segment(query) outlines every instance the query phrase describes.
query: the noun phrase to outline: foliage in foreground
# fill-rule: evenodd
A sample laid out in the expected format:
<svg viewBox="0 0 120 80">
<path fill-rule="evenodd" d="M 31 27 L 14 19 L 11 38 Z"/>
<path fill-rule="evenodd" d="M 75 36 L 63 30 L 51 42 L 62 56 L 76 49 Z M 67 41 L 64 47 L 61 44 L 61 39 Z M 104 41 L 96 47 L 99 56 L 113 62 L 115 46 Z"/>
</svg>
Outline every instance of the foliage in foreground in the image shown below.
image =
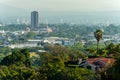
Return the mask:
<svg viewBox="0 0 120 80">
<path fill-rule="evenodd" d="M 12 54 L 7 56 L 1 61 L 0 66 L 0 79 L 3 80 L 90 80 L 92 79 L 94 75 L 92 71 L 82 68 L 76 67 L 78 68 L 73 68 L 67 67 L 65 66 L 64 61 L 66 59 L 60 59 L 62 58 L 57 55 L 54 55 L 49 53 L 45 53 L 40 56 L 44 58 L 45 59 L 41 59 L 42 65 L 37 68 L 33 68 L 31 65 L 31 61 L 29 56 L 29 52 L 25 49 L 20 49 L 22 50 L 17 50 L 12 53 Z M 46 59 L 47 59 L 46 61 L 42 61 Z M 59 54 L 58 52 L 57 54 Z"/>
</svg>

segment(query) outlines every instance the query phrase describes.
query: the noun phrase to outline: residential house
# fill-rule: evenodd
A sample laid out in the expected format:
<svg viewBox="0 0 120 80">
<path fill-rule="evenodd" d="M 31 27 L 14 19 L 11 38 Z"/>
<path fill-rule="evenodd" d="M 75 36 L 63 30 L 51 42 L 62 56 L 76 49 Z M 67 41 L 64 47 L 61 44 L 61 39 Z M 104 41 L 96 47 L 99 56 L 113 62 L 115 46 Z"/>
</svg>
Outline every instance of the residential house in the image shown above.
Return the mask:
<svg viewBox="0 0 120 80">
<path fill-rule="evenodd" d="M 107 58 L 101 57 L 103 58 L 89 58 L 81 62 L 80 67 L 82 67 L 93 70 L 96 74 L 98 71 L 104 70 L 106 67 L 110 67 L 112 64 L 113 66 L 113 64 L 115 60 L 112 58 Z"/>
</svg>

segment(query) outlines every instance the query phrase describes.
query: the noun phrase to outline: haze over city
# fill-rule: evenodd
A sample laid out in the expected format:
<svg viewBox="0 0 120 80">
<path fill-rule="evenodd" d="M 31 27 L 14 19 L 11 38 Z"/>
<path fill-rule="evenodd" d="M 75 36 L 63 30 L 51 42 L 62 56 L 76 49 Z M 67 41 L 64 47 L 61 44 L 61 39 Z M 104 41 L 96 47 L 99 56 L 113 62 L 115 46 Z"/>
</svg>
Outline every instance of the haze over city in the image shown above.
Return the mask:
<svg viewBox="0 0 120 80">
<path fill-rule="evenodd" d="M 0 0 L 0 80 L 120 80 L 120 0 Z"/>
<path fill-rule="evenodd" d="M 91 23 L 95 24 L 100 23 L 106 23 L 108 20 L 111 23 L 115 24 L 119 24 L 120 20 L 120 14 L 119 16 L 120 10 L 120 1 L 118 0 L 84 0 L 50 0 L 1 0 L 0 3 L 0 11 L 1 9 L 0 18 L 0 22 L 7 23 L 11 23 L 9 22 L 17 18 L 23 18 L 29 20 L 30 16 L 30 12 L 36 10 L 40 12 L 40 14 L 41 22 L 45 22 L 46 18 L 47 19 L 49 23 L 58 23 L 62 20 L 67 23 L 78 23 L 76 24 L 85 23 Z"/>
</svg>

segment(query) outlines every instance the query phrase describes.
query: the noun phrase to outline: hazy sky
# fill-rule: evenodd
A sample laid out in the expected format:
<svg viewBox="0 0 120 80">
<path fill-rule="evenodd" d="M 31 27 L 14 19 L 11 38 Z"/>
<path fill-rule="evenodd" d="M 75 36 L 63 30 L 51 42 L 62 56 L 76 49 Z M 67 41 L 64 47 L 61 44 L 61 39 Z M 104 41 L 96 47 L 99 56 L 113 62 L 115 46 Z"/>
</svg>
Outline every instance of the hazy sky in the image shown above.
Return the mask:
<svg viewBox="0 0 120 80">
<path fill-rule="evenodd" d="M 115 11 L 120 10 L 120 0 L 0 0 L 0 4 L 6 5 L 18 8 L 25 9 L 35 10 L 50 11 Z"/>
</svg>

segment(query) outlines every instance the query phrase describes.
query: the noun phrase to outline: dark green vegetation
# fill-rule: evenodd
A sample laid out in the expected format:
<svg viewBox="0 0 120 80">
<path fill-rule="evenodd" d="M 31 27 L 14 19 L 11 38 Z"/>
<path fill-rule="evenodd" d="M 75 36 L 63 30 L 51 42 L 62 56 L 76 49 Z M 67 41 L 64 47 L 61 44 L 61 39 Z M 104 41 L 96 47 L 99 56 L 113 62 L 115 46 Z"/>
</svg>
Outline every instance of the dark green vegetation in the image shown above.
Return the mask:
<svg viewBox="0 0 120 80">
<path fill-rule="evenodd" d="M 104 48 L 99 50 L 99 54 L 98 54 L 100 58 L 101 56 L 104 57 L 102 56 L 107 57 L 111 57 L 115 59 L 115 61 L 113 65 L 111 65 L 98 73 L 99 77 L 100 80 L 120 80 L 120 76 L 119 78 L 120 74 L 120 67 L 119 69 L 120 65 L 120 44 L 115 45 L 112 43 L 109 44 L 109 45 Z M 95 51 L 93 50 L 88 50 L 91 51 Z"/>
<path fill-rule="evenodd" d="M 12 52 L 12 54 L 7 56 L 2 60 L 0 64 L 3 65 L 9 66 L 13 64 L 18 66 L 25 65 L 27 67 L 31 67 L 30 55 L 26 49 L 21 49 L 23 50 L 18 51 L 20 50 L 14 50 L 16 51 Z"/>
<path fill-rule="evenodd" d="M 65 65 L 65 62 L 72 60 L 76 61 L 78 57 L 84 58 L 85 57 L 83 53 L 78 51 L 74 51 L 60 45 L 45 45 L 45 50 L 47 50 L 47 52 L 43 53 L 38 52 L 37 54 L 41 57 L 39 58 L 30 58 L 30 52 L 29 54 L 28 49 L 14 49 L 11 54 L 3 58 L 0 63 L 0 79 L 3 80 L 34 80 L 32 79 L 39 80 L 88 80 L 88 79 L 92 80 L 94 77 L 94 73 L 92 71 L 82 68 L 77 67 L 79 66 L 73 65 L 75 67 L 69 67 Z M 36 65 L 34 64 L 39 64 L 40 62 L 40 65 Z"/>
<path fill-rule="evenodd" d="M 89 42 L 84 45 L 84 46 L 79 42 L 81 39 L 88 40 L 88 36 L 87 35 L 92 32 L 94 32 L 98 29 L 104 29 L 104 34 L 116 34 L 120 32 L 120 26 L 110 25 L 106 27 L 107 26 L 98 27 L 100 26 L 92 26 L 80 25 L 60 24 L 49 24 L 49 27 L 53 29 L 53 32 L 49 34 L 42 34 L 45 36 L 51 36 L 64 37 L 73 38 L 77 41 L 79 41 L 73 46 L 69 46 L 65 47 L 58 44 L 54 45 L 51 45 L 45 44 L 43 49 L 47 51 L 43 53 L 36 51 L 42 49 L 38 47 L 34 48 L 20 49 L 11 49 L 6 47 L 0 48 L 0 61 L 1 59 L 0 66 L 0 79 L 3 80 L 94 80 L 95 78 L 95 76 L 100 76 L 99 79 L 104 80 L 120 80 L 119 75 L 120 77 L 120 68 L 119 70 L 120 62 L 120 44 L 117 44 L 115 45 L 110 42 L 106 42 L 105 44 L 100 42 L 99 44 L 99 48 L 98 52 L 100 53 L 97 53 L 96 47 L 96 43 L 94 42 Z M 79 58 L 85 59 L 91 56 L 98 57 L 112 57 L 116 59 L 116 61 L 114 65 L 109 67 L 102 71 L 98 74 L 97 75 L 95 74 L 90 70 L 84 68 L 80 68 L 77 64 L 65 64 L 70 61 L 76 62 Z M 36 34 L 35 34 L 31 32 L 30 33 L 23 35 L 22 35 L 18 37 L 14 37 L 15 39 L 14 43 L 17 43 L 17 41 L 20 43 L 24 42 L 28 38 L 34 38 Z M 17 25 L 8 25 L 0 28 L 2 31 L 4 27 L 5 30 L 13 30 L 11 31 L 18 30 L 25 30 L 26 26 L 27 25 L 24 25 L 21 27 Z M 30 59 L 30 53 L 28 52 L 35 52 L 40 56 L 38 57 L 31 57 Z M 46 25 L 42 24 L 40 25 L 44 26 Z"/>
<path fill-rule="evenodd" d="M 39 80 L 94 80 L 95 78 L 95 76 L 100 76 L 98 77 L 102 80 L 119 80 L 120 78 L 115 76 L 120 76 L 119 73 L 119 69 L 120 63 L 119 65 L 120 55 L 120 44 L 115 45 L 113 44 L 112 43 L 103 48 L 101 48 L 100 47 L 98 55 L 96 52 L 96 49 L 92 48 L 86 49 L 79 43 L 74 46 L 65 47 L 58 44 L 54 45 L 50 45 L 46 44 L 44 46 L 44 50 L 48 51 L 47 52 L 41 53 L 42 52 L 37 52 L 38 49 L 41 49 L 39 47 L 26 49 L 15 49 L 11 50 L 10 48 L 10 51 L 12 51 L 12 54 L 10 54 L 3 58 L 0 63 L 0 79 L 3 80 L 34 80 L 32 79 Z M 79 58 L 85 59 L 92 55 L 100 57 L 112 57 L 116 59 L 116 61 L 114 65 L 109 67 L 97 74 L 95 74 L 90 70 L 84 68 L 80 68 L 77 64 L 65 64 L 70 61 L 76 62 Z M 31 57 L 30 59 L 30 55 L 29 51 L 33 51 L 38 53 L 39 57 Z"/>
</svg>

